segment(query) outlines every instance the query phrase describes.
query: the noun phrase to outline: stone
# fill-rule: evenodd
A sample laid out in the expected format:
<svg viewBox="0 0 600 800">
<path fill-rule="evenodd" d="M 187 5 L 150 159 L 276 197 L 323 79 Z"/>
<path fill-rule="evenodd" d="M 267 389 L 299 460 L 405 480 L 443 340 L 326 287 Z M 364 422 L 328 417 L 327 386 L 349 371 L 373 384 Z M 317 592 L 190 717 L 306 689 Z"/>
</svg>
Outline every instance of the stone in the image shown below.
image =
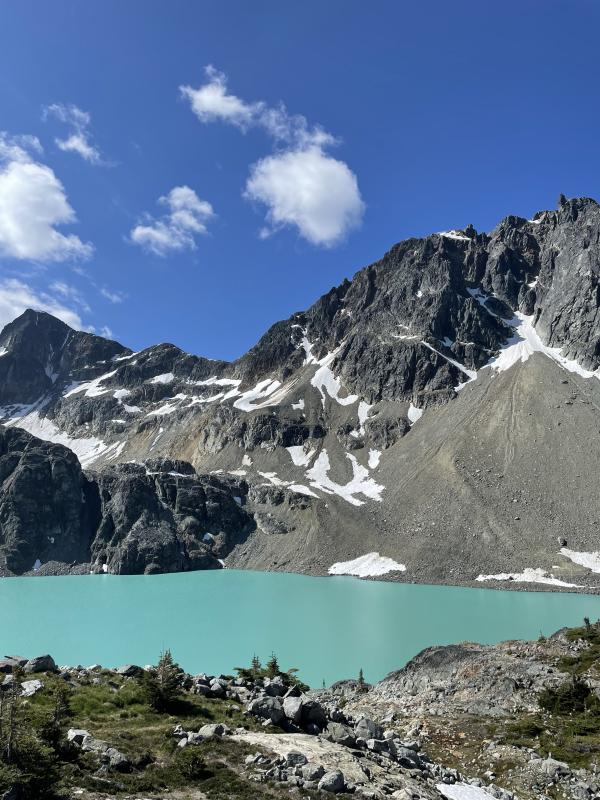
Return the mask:
<svg viewBox="0 0 600 800">
<path fill-rule="evenodd" d="M 199 729 L 198 733 L 205 738 L 220 737 L 231 733 L 231 729 L 227 725 L 220 723 L 215 724 L 207 724 L 203 726 Z"/>
<path fill-rule="evenodd" d="M 27 659 L 23 658 L 19 656 L 6 656 L 0 659 L 0 673 L 11 673 L 15 667 L 23 667 L 27 663 Z"/>
<path fill-rule="evenodd" d="M 53 672 L 57 671 L 57 668 L 53 658 L 49 655 L 42 655 L 29 660 L 25 664 L 23 668 L 25 673 L 29 674 L 45 672 Z"/>
<path fill-rule="evenodd" d="M 325 770 L 322 765 L 309 762 L 301 767 L 301 774 L 305 781 L 314 782 L 318 782 L 322 778 L 325 773 Z"/>
<path fill-rule="evenodd" d="M 345 785 L 345 781 L 343 773 L 339 770 L 336 770 L 325 773 L 318 783 L 318 790 L 336 794 L 344 791 Z"/>
<path fill-rule="evenodd" d="M 84 729 L 69 729 L 67 732 L 67 740 L 78 746 L 82 746 L 83 740 L 87 737 L 91 737 L 88 731 Z"/>
<path fill-rule="evenodd" d="M 44 685 L 42 681 L 38 679 L 31 679 L 33 680 L 23 681 L 21 684 L 22 689 L 21 696 L 26 697 L 30 697 L 32 696 L 42 689 Z"/>
<path fill-rule="evenodd" d="M 356 736 L 350 727 L 341 723 L 329 722 L 323 733 L 324 737 L 328 740 L 347 747 L 356 747 Z"/>
<path fill-rule="evenodd" d="M 248 711 L 255 716 L 258 716 L 271 722 L 275 725 L 279 725 L 285 720 L 285 716 L 282 703 L 280 699 L 266 696 L 251 701 L 248 707 Z"/>
<path fill-rule="evenodd" d="M 286 767 L 296 767 L 306 765 L 308 760 L 304 754 L 300 752 L 294 751 L 290 751 L 286 757 Z"/>
<path fill-rule="evenodd" d="M 367 717 L 362 717 L 357 722 L 354 727 L 356 736 L 366 740 L 371 739 L 383 739 L 383 730 L 382 726 Z"/>
<path fill-rule="evenodd" d="M 285 715 L 293 724 L 298 725 L 300 724 L 302 714 L 303 698 L 299 696 L 288 696 L 283 701 L 283 710 Z"/>
<path fill-rule="evenodd" d="M 115 670 L 117 674 L 123 677 L 136 677 L 142 674 L 143 670 L 140 666 L 132 664 L 127 664 L 120 667 Z"/>
</svg>

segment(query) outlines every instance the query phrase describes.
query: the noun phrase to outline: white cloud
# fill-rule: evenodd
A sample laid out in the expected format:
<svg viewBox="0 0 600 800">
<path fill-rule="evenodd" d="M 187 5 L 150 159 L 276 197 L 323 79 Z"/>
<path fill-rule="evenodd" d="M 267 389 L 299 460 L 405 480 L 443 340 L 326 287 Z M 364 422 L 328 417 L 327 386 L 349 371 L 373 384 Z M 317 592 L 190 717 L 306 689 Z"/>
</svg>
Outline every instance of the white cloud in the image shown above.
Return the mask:
<svg viewBox="0 0 600 800">
<path fill-rule="evenodd" d="M 77 312 L 67 306 L 59 299 L 45 292 L 39 292 L 29 285 L 17 279 L 5 279 L 0 282 L 0 328 L 2 328 L 29 308 L 39 311 L 44 311 L 57 317 L 70 326 L 79 329 L 87 329 L 83 324 L 81 318 Z"/>
<path fill-rule="evenodd" d="M 89 305 L 79 290 L 71 285 L 63 281 L 55 281 L 50 284 L 50 290 L 56 294 L 76 304 L 83 310 L 87 312 L 91 310 Z"/>
<path fill-rule="evenodd" d="M 103 286 L 100 290 L 100 294 L 114 304 L 118 304 L 123 302 L 126 296 L 122 293 L 117 291 L 111 290 Z"/>
<path fill-rule="evenodd" d="M 305 150 L 294 150 L 270 156 L 252 166 L 246 189 L 246 195 L 251 199 L 264 203 L 268 209 L 267 220 L 271 227 L 260 231 L 261 238 L 267 238 L 272 231 L 287 225 L 295 225 L 302 236 L 315 245 L 332 246 L 339 242 L 349 231 L 360 224 L 364 208 L 355 175 L 344 162 L 335 159 L 325 153 L 318 146 Z"/>
<path fill-rule="evenodd" d="M 247 104 L 236 96 L 227 93 L 226 76 L 208 65 L 205 69 L 209 82 L 197 89 L 187 85 L 179 87 L 181 95 L 190 102 L 192 109 L 201 121 L 210 122 L 218 120 L 226 121 L 239 127 L 244 130 L 253 124 L 262 107 L 262 103 Z"/>
<path fill-rule="evenodd" d="M 171 252 L 196 249 L 195 236 L 208 234 L 206 223 L 215 216 L 211 203 L 198 197 L 195 191 L 186 185 L 173 188 L 167 195 L 160 198 L 158 202 L 168 208 L 168 213 L 157 219 L 149 217 L 132 229 L 130 236 L 132 242 L 157 255 L 164 256 Z"/>
<path fill-rule="evenodd" d="M 181 95 L 188 100 L 194 113 L 204 123 L 219 121 L 230 123 L 244 131 L 251 127 L 261 128 L 272 137 L 281 149 L 251 166 L 245 192 L 247 198 L 263 203 L 266 207 L 268 227 L 263 227 L 259 234 L 261 238 L 267 238 L 275 231 L 285 226 L 295 226 L 302 237 L 314 244 L 329 247 L 339 243 L 350 230 L 360 225 L 364 210 L 356 176 L 344 162 L 333 158 L 325 152 L 325 148 L 337 144 L 337 140 L 320 126 L 310 126 L 303 115 L 289 115 L 283 104 L 272 108 L 262 101 L 249 103 L 228 92 L 226 76 L 212 67 L 206 67 L 208 82 L 196 89 L 189 86 L 180 86 Z"/>
<path fill-rule="evenodd" d="M 38 140 L 33 137 L 11 138 L 0 132 L 0 256 L 38 261 L 61 261 L 72 259 L 89 258 L 93 251 L 92 244 L 82 242 L 76 235 L 65 235 L 57 231 L 55 226 L 76 222 L 76 216 L 66 197 L 64 187 L 51 168 L 33 159 L 31 149 L 39 153 L 41 149 Z"/>
<path fill-rule="evenodd" d="M 100 151 L 92 142 L 92 136 L 90 132 L 91 117 L 89 113 L 84 111 L 72 104 L 56 103 L 43 108 L 43 119 L 51 116 L 68 125 L 71 130 L 69 135 L 64 139 L 56 138 L 55 143 L 63 151 L 77 153 L 85 160 L 92 164 L 98 165 L 103 163 Z"/>
</svg>

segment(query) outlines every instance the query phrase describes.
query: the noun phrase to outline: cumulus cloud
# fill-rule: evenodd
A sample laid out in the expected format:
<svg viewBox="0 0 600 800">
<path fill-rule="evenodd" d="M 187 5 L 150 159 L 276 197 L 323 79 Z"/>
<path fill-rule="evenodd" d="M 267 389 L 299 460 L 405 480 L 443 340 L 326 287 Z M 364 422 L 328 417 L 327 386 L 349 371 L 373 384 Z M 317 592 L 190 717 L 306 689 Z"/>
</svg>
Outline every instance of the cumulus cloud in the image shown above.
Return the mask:
<svg viewBox="0 0 600 800">
<path fill-rule="evenodd" d="M 348 231 L 360 224 L 364 208 L 355 176 L 345 163 L 328 156 L 318 146 L 303 150 L 296 150 L 270 156 L 252 166 L 245 193 L 250 199 L 261 202 L 268 208 L 267 217 L 270 229 L 263 229 L 262 237 L 285 225 L 294 225 L 305 239 L 316 245 L 333 246 L 341 240 Z"/>
<path fill-rule="evenodd" d="M 46 262 L 89 258 L 93 251 L 92 245 L 84 242 L 73 234 L 65 235 L 56 230 L 56 226 L 77 222 L 75 213 L 68 202 L 64 187 L 51 168 L 37 161 L 35 157 L 41 152 L 39 141 L 33 137 L 10 138 L 7 134 L 0 132 L 0 256 Z"/>
<path fill-rule="evenodd" d="M 72 104 L 55 103 L 43 108 L 43 118 L 53 117 L 69 126 L 70 130 L 66 138 L 55 138 L 56 145 L 65 152 L 75 152 L 91 164 L 98 165 L 103 163 L 100 151 L 93 143 L 92 136 L 90 131 L 91 119 L 90 114 Z"/>
<path fill-rule="evenodd" d="M 79 314 L 55 296 L 46 292 L 39 292 L 28 284 L 17 279 L 5 279 L 0 282 L 0 328 L 2 328 L 29 308 L 39 311 L 44 311 L 57 317 L 70 326 L 77 329 L 88 329 L 83 323 Z"/>
<path fill-rule="evenodd" d="M 148 216 L 139 224 L 132 229 L 130 236 L 132 242 L 159 256 L 165 256 L 172 252 L 196 249 L 196 236 L 208 234 L 206 223 L 215 216 L 212 206 L 209 202 L 200 198 L 192 188 L 185 186 L 174 187 L 166 196 L 159 198 L 159 203 L 167 208 L 167 213 L 158 219 Z"/>
<path fill-rule="evenodd" d="M 350 230 L 360 225 L 364 208 L 356 177 L 346 163 L 327 154 L 326 148 L 338 143 L 337 139 L 318 125 L 311 126 L 303 115 L 291 115 L 283 104 L 272 108 L 262 101 L 248 103 L 228 91 L 226 76 L 210 65 L 205 71 L 208 81 L 197 89 L 187 86 L 180 86 L 180 94 L 185 98 L 200 121 L 206 123 L 220 121 L 235 125 L 244 132 L 252 127 L 263 129 L 276 143 L 276 152 L 251 166 L 244 196 L 266 206 L 268 227 L 262 229 L 261 236 L 265 238 L 284 226 L 294 226 L 301 236 L 316 245 L 330 247 L 340 242 Z"/>
</svg>

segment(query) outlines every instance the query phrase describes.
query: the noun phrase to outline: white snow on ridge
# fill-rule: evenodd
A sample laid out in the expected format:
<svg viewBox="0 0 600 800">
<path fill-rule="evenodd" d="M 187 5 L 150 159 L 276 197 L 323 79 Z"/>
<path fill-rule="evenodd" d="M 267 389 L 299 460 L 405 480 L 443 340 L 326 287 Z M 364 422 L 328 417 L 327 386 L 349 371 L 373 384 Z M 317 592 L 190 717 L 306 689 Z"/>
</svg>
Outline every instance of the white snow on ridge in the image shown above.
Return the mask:
<svg viewBox="0 0 600 800">
<path fill-rule="evenodd" d="M 313 497 L 318 498 L 318 495 L 306 486 L 299 484 L 290 484 L 289 487 L 290 490 L 298 494 L 301 494 Z"/>
<path fill-rule="evenodd" d="M 371 552 L 350 561 L 344 562 L 337 562 L 330 566 L 328 571 L 330 575 L 351 575 L 361 577 L 367 577 L 380 576 L 394 571 L 401 572 L 406 572 L 406 566 L 397 562 L 390 558 L 381 556 L 378 552 Z"/>
<path fill-rule="evenodd" d="M 423 409 L 416 408 L 411 401 L 407 414 L 407 416 L 411 424 L 411 426 L 415 424 L 421 417 L 423 413 Z"/>
<path fill-rule="evenodd" d="M 167 384 L 173 382 L 175 378 L 174 374 L 172 372 L 160 374 L 150 379 L 149 379 L 148 383 L 155 384 Z"/>
<path fill-rule="evenodd" d="M 253 389 L 246 391 L 233 403 L 234 407 L 244 411 L 250 411 L 270 405 L 276 404 L 280 398 L 280 393 L 275 397 L 271 397 L 281 386 L 280 381 L 268 378 L 258 383 Z M 261 400 L 264 402 L 255 403 L 256 400 Z"/>
<path fill-rule="evenodd" d="M 34 410 L 22 416 L 14 417 L 6 422 L 6 425 L 23 429 L 43 440 L 64 445 L 76 454 L 82 466 L 90 465 L 102 455 L 117 448 L 118 444 L 109 446 L 101 440 L 95 437 L 74 438 L 61 431 L 51 419 L 40 417 L 39 410 Z"/>
<path fill-rule="evenodd" d="M 459 231 L 455 230 L 451 230 L 449 231 L 443 231 L 438 233 L 438 235 L 447 238 L 464 241 L 470 241 L 470 238 L 466 236 Z"/>
<path fill-rule="evenodd" d="M 376 449 L 370 449 L 368 456 L 368 465 L 370 469 L 374 469 L 378 467 L 382 453 Z"/>
<path fill-rule="evenodd" d="M 117 370 L 112 371 L 104 374 L 90 381 L 78 383 L 72 386 L 64 393 L 63 397 L 68 398 L 76 394 L 83 392 L 85 397 L 96 397 L 105 394 L 110 390 L 107 388 L 102 388 L 100 385 L 103 381 L 115 374 Z"/>
<path fill-rule="evenodd" d="M 499 355 L 488 362 L 483 368 L 490 367 L 499 372 L 504 372 L 518 362 L 524 363 L 536 352 L 540 352 L 554 361 L 567 371 L 577 374 L 584 378 L 599 377 L 599 370 L 592 371 L 584 369 L 578 362 L 572 359 L 568 359 L 561 355 L 561 348 L 551 347 L 544 345 L 533 325 L 533 316 L 526 316 L 517 311 L 511 319 L 503 319 L 504 322 L 514 329 L 514 334 L 501 349 Z M 469 293 L 491 316 L 497 316 L 487 308 L 486 302 L 488 297 L 478 289 L 468 289 Z"/>
<path fill-rule="evenodd" d="M 496 796 L 482 788 L 465 783 L 459 782 L 454 784 L 448 784 L 440 783 L 436 784 L 436 789 L 448 800 L 490 800 Z"/>
<path fill-rule="evenodd" d="M 327 395 L 341 405 L 345 406 L 353 404 L 359 400 L 358 395 L 348 395 L 345 397 L 340 397 L 340 393 L 343 388 L 340 378 L 336 378 L 329 365 L 332 363 L 340 349 L 338 348 L 326 356 L 318 362 L 319 367 L 311 380 L 311 385 L 318 389 L 321 394 L 324 407 Z"/>
<path fill-rule="evenodd" d="M 305 451 L 303 445 L 293 446 L 285 448 L 290 455 L 295 466 L 308 466 L 316 451 L 314 450 Z"/>
<path fill-rule="evenodd" d="M 585 567 L 595 573 L 600 573 L 600 551 L 592 552 L 574 551 L 566 547 L 561 547 L 560 553 L 576 564 Z"/>
<path fill-rule="evenodd" d="M 566 587 L 567 588 L 585 588 L 575 584 L 569 583 L 562 581 L 540 568 L 526 568 L 520 573 L 501 573 L 493 575 L 480 575 L 475 579 L 479 582 L 492 581 L 513 581 L 517 583 L 535 583 Z"/>
<path fill-rule="evenodd" d="M 368 469 L 358 463 L 356 457 L 350 454 L 345 454 L 352 464 L 353 478 L 346 484 L 342 485 L 335 482 L 328 476 L 331 466 L 327 451 L 323 448 L 312 468 L 305 473 L 312 488 L 320 489 L 326 493 L 338 495 L 353 505 L 358 506 L 363 505 L 364 501 L 357 498 L 355 494 L 360 494 L 370 499 L 381 501 L 381 494 L 385 487 L 379 484 L 369 476 Z"/>
</svg>

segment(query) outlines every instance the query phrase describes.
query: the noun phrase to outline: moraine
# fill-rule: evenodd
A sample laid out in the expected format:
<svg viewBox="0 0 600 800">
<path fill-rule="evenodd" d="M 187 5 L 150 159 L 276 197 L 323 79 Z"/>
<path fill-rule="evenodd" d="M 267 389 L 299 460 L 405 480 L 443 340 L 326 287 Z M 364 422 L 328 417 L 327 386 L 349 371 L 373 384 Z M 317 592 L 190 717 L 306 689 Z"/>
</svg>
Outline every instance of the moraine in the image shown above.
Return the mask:
<svg viewBox="0 0 600 800">
<path fill-rule="evenodd" d="M 376 681 L 401 666 L 425 647 L 467 640 L 490 643 L 517 638 L 535 638 L 563 626 L 578 624 L 585 617 L 600 618 L 600 596 L 542 592 L 515 592 L 360 580 L 349 577 L 318 578 L 292 574 L 224 570 L 150 576 L 81 576 L 0 579 L 0 625 L 3 653 L 51 652 L 58 662 L 117 666 L 125 662 L 154 663 L 162 649 L 170 648 L 186 670 L 230 674 L 236 666 L 249 663 L 255 652 L 264 660 L 274 651 L 284 667 L 300 666 L 302 679 L 314 686 L 357 675 L 361 667 L 369 681 Z"/>
</svg>

